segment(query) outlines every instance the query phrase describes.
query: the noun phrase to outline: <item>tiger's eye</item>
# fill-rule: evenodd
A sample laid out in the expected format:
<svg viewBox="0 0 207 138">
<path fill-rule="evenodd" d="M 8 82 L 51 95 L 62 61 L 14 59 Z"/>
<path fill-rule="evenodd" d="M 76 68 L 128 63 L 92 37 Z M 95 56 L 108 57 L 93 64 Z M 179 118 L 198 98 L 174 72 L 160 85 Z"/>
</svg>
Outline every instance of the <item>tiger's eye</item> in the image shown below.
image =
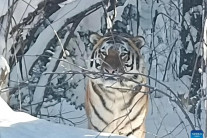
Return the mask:
<svg viewBox="0 0 207 138">
<path fill-rule="evenodd" d="M 126 55 L 126 53 L 121 53 L 120 57 L 121 55 L 122 57 Z"/>
<path fill-rule="evenodd" d="M 108 54 L 104 51 L 102 51 L 101 54 L 105 56 Z"/>
<path fill-rule="evenodd" d="M 121 53 L 120 56 L 122 59 L 126 59 L 128 57 L 128 53 Z"/>
</svg>

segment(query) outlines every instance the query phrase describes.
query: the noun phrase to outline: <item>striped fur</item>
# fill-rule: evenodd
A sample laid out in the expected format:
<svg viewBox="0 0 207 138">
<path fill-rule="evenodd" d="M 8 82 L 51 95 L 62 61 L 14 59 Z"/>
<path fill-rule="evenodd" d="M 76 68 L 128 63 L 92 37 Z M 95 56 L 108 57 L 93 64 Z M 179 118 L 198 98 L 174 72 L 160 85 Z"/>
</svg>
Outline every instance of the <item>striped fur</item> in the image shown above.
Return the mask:
<svg viewBox="0 0 207 138">
<path fill-rule="evenodd" d="M 116 133 L 116 134 L 129 136 L 134 135 L 138 138 L 145 138 L 145 120 L 147 115 L 148 105 L 148 88 L 137 84 L 147 84 L 147 78 L 141 75 L 135 73 L 141 73 L 146 74 L 143 59 L 140 53 L 140 48 L 144 45 L 144 41 L 143 37 L 133 37 L 126 34 L 119 34 L 113 31 L 113 34 L 107 34 L 104 36 L 100 36 L 97 34 L 93 34 L 90 41 L 94 43 L 94 49 L 92 53 L 89 68 L 91 71 L 104 73 L 104 76 L 93 75 L 94 79 L 89 79 L 86 92 L 86 96 L 85 107 L 89 122 L 89 128 L 102 132 Z"/>
</svg>

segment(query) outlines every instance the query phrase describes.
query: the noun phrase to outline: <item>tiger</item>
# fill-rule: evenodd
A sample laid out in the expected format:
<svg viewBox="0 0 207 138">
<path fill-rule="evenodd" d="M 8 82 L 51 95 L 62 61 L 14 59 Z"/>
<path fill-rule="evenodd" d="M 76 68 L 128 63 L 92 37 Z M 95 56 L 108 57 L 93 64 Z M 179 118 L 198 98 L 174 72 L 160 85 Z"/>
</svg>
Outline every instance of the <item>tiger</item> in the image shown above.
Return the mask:
<svg viewBox="0 0 207 138">
<path fill-rule="evenodd" d="M 89 77 L 86 88 L 85 105 L 86 114 L 88 119 L 88 128 L 101 132 L 112 133 L 125 136 L 130 136 L 132 135 L 138 138 L 145 138 L 146 130 L 145 126 L 145 122 L 148 110 L 148 105 L 149 99 L 148 94 L 149 90 L 146 84 L 148 80 L 146 76 L 141 74 L 147 74 L 145 66 L 144 59 L 140 51 L 144 45 L 145 41 L 144 37 L 140 36 L 133 36 L 129 34 L 125 33 L 121 33 L 113 31 L 102 36 L 97 33 L 91 33 L 89 40 L 92 43 L 93 47 L 89 61 L 88 70 L 94 73 Z"/>
</svg>

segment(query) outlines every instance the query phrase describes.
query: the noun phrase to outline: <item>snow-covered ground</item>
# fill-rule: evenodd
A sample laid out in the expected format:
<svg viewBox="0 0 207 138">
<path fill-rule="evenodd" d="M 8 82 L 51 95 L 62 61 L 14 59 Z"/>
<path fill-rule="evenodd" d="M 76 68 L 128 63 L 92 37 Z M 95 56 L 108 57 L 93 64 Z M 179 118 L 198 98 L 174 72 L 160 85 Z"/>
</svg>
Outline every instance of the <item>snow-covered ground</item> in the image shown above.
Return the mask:
<svg viewBox="0 0 207 138">
<path fill-rule="evenodd" d="M 1 97 L 0 98 L 0 138 L 85 138 L 83 137 L 90 138 L 94 138 L 98 135 L 98 138 L 106 138 L 110 136 L 110 137 L 115 138 L 123 138 L 125 137 L 117 136 L 113 135 L 104 133 L 100 133 L 90 130 L 73 127 L 70 127 L 65 125 L 57 124 L 43 120 L 44 119 L 39 119 L 28 114 L 21 112 L 15 112 L 5 103 Z"/>
<path fill-rule="evenodd" d="M 0 96 L 0 138 L 15 138 L 13 137 L 20 138 L 82 138 L 86 137 L 90 138 L 94 138 L 98 135 L 98 138 L 105 138 L 109 137 L 118 138 L 122 138 L 121 136 L 117 136 L 105 133 L 99 133 L 92 130 L 74 127 L 58 124 L 34 117 L 26 113 L 13 111 L 4 101 Z M 167 109 L 168 105 L 168 103 L 162 103 L 168 101 L 162 99 L 159 105 L 154 104 L 154 111 L 150 109 L 146 124 L 147 128 L 146 138 L 150 138 L 155 137 L 159 138 L 163 137 L 170 138 L 187 138 L 191 130 L 189 125 L 185 126 L 186 121 L 187 120 L 181 120 L 182 114 L 180 119 L 176 112 L 177 109 L 172 110 L 172 108 Z M 162 108 L 167 110 L 163 112 Z M 157 111 L 158 106 L 160 108 Z M 162 123 L 160 126 L 160 120 Z M 184 121 L 185 123 L 181 122 Z"/>
</svg>

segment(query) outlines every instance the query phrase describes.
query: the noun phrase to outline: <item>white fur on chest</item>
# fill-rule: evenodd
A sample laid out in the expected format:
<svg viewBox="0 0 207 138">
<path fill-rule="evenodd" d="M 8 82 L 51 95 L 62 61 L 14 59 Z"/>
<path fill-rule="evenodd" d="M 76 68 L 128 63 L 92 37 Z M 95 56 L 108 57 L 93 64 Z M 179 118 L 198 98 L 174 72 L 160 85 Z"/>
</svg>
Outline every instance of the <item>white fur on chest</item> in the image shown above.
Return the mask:
<svg viewBox="0 0 207 138">
<path fill-rule="evenodd" d="M 114 130 L 113 134 L 114 133 L 115 133 L 119 134 L 121 132 L 120 129 L 124 127 L 125 122 L 129 121 L 131 117 L 133 117 L 136 112 L 134 114 L 132 110 L 140 109 L 138 104 L 136 104 L 138 98 L 139 100 L 142 95 L 143 97 L 143 93 L 132 94 L 132 91 L 122 92 L 116 89 L 109 88 L 103 91 L 98 87 L 99 88 L 98 90 L 103 99 L 106 100 L 105 105 L 105 106 L 109 108 L 113 113 L 107 112 L 100 99 L 94 91 L 92 90 L 94 90 L 91 86 L 91 90 L 94 92 L 91 93 L 91 100 L 93 100 L 93 103 L 96 103 L 96 109 L 105 120 L 108 124 L 107 125 L 104 123 L 99 121 L 99 120 L 95 114 L 91 113 L 92 122 L 96 124 L 93 125 L 98 125 L 100 129 L 106 132 L 111 132 Z M 128 107 L 129 108 L 124 108 L 129 102 L 133 96 L 135 96 L 134 99 Z M 139 119 L 143 120 L 144 116 Z"/>
</svg>

